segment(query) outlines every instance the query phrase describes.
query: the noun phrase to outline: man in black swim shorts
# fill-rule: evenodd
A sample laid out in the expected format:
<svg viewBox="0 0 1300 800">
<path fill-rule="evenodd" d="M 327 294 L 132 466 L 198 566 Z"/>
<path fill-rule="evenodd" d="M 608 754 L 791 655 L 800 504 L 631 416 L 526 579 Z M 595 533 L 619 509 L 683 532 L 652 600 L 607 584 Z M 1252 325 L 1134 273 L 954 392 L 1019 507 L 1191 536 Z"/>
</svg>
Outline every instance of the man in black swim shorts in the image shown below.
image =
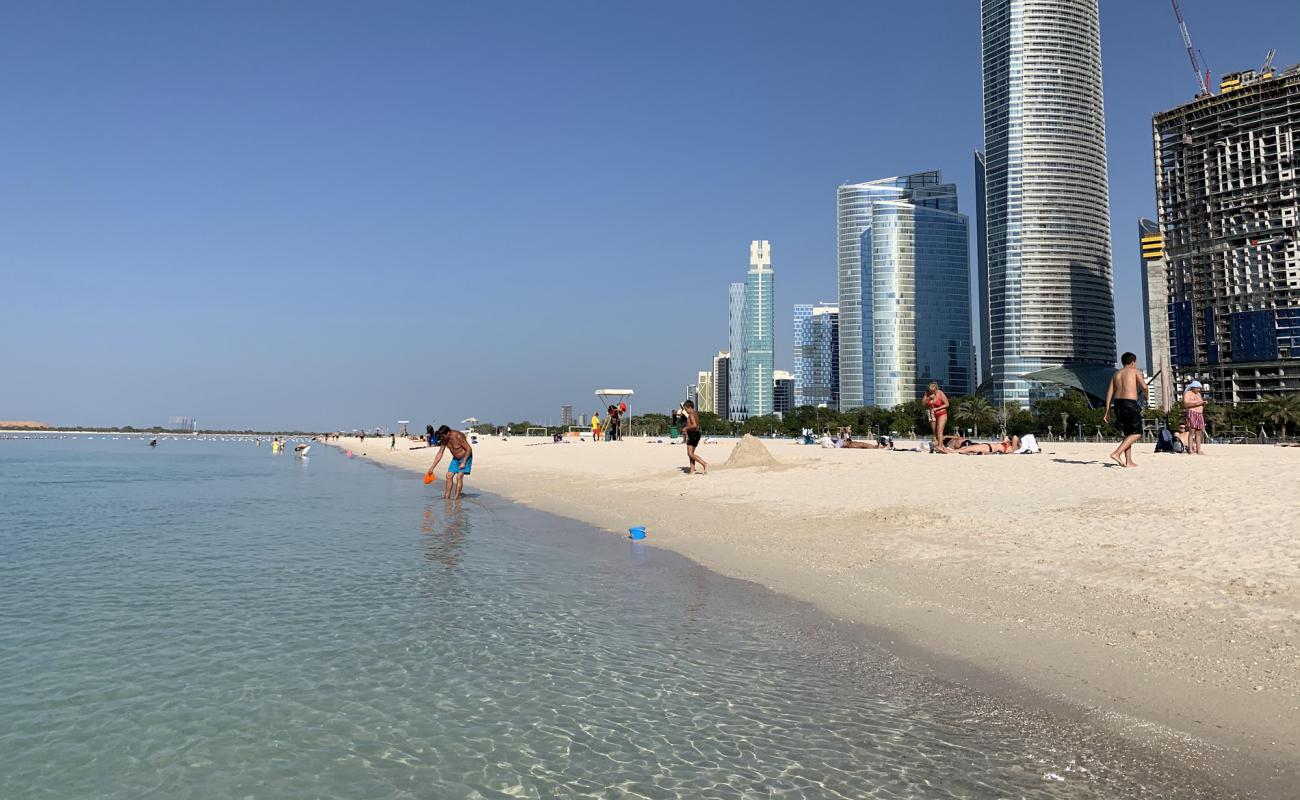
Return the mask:
<svg viewBox="0 0 1300 800">
<path fill-rule="evenodd" d="M 707 472 L 708 463 L 694 453 L 700 441 L 701 435 L 699 417 L 692 400 L 686 400 L 682 406 L 687 418 L 687 422 L 683 429 L 686 438 L 687 452 L 689 461 L 688 474 L 703 474 Z M 704 468 L 698 473 L 695 468 L 697 463 Z"/>
<path fill-rule="evenodd" d="M 1136 366 L 1136 355 L 1127 351 L 1122 357 L 1122 368 L 1113 375 L 1106 397 L 1107 409 L 1102 421 L 1109 423 L 1112 406 L 1116 416 L 1116 422 L 1124 437 L 1121 443 L 1111 455 L 1111 459 L 1122 467 L 1134 467 L 1131 448 L 1142 436 L 1142 408 L 1138 398 L 1146 396 L 1147 386 Z"/>
</svg>

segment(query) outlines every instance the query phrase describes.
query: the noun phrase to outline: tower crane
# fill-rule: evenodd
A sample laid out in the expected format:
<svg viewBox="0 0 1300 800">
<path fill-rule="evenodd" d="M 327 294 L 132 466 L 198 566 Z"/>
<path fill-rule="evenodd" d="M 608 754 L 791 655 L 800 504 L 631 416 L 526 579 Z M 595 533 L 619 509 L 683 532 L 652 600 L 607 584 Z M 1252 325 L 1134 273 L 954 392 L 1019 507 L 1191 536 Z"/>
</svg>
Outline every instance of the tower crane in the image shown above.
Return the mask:
<svg viewBox="0 0 1300 800">
<path fill-rule="evenodd" d="M 1171 0 L 1171 2 L 1192 67 L 1199 91 L 1198 96 L 1210 94 L 1210 76 L 1208 68 L 1203 70 L 1201 62 L 1197 58 L 1196 52 L 1180 7 L 1177 0 Z"/>
</svg>

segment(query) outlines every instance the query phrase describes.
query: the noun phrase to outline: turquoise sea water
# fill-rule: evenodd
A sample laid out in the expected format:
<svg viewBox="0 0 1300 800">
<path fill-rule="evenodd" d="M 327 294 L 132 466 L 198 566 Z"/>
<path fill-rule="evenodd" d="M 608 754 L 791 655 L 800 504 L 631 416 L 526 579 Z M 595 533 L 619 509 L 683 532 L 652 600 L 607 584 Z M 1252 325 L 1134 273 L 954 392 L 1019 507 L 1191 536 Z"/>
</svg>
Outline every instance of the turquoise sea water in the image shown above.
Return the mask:
<svg viewBox="0 0 1300 800">
<path fill-rule="evenodd" d="M 1075 726 L 912 675 L 852 630 L 753 586 L 721 578 L 681 558 L 482 495 L 449 505 L 411 474 L 382 468 L 317 444 L 306 461 L 241 442 L 106 440 L 0 441 L 0 798 L 370 798 L 629 797 L 1136 798 L 1221 796 Z"/>
</svg>

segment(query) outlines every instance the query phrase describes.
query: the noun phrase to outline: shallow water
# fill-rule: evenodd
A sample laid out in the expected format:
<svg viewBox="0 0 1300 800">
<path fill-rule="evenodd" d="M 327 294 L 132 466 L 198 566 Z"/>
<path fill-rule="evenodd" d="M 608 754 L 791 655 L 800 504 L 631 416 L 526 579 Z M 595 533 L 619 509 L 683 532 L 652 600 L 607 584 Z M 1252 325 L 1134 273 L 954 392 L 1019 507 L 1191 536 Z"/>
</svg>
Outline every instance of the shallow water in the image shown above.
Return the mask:
<svg viewBox="0 0 1300 800">
<path fill-rule="evenodd" d="M 295 798 L 622 797 L 1135 798 L 1219 796 L 1078 727 L 907 673 L 887 654 L 803 606 L 713 574 L 674 555 L 480 496 L 449 505 L 409 473 L 383 469 L 318 445 L 306 461 L 247 443 L 163 440 L 155 452 L 142 440 L 0 441 L 0 798 Z"/>
</svg>

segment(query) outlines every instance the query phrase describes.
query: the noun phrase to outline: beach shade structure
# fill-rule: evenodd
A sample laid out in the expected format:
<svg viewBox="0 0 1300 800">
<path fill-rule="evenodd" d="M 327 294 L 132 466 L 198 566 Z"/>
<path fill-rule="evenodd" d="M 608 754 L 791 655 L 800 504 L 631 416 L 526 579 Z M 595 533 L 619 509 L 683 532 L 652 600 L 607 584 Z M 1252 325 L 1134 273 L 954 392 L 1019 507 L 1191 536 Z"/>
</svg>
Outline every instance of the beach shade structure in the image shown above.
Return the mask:
<svg viewBox="0 0 1300 800">
<path fill-rule="evenodd" d="M 627 410 L 627 400 L 631 398 L 634 394 L 633 389 L 596 389 L 595 394 L 601 401 L 601 409 L 602 411 L 611 405 L 618 406 L 622 412 Z"/>
<path fill-rule="evenodd" d="M 461 420 L 461 424 L 467 426 L 472 427 L 478 424 L 479 419 L 472 417 Z"/>
<path fill-rule="evenodd" d="M 1096 407 L 1102 405 L 1111 379 L 1114 373 L 1114 368 L 1110 366 L 1090 364 L 1069 364 L 1053 367 L 1018 376 L 1021 380 L 1051 384 L 1076 389 L 1084 393 L 1090 406 Z"/>
</svg>

